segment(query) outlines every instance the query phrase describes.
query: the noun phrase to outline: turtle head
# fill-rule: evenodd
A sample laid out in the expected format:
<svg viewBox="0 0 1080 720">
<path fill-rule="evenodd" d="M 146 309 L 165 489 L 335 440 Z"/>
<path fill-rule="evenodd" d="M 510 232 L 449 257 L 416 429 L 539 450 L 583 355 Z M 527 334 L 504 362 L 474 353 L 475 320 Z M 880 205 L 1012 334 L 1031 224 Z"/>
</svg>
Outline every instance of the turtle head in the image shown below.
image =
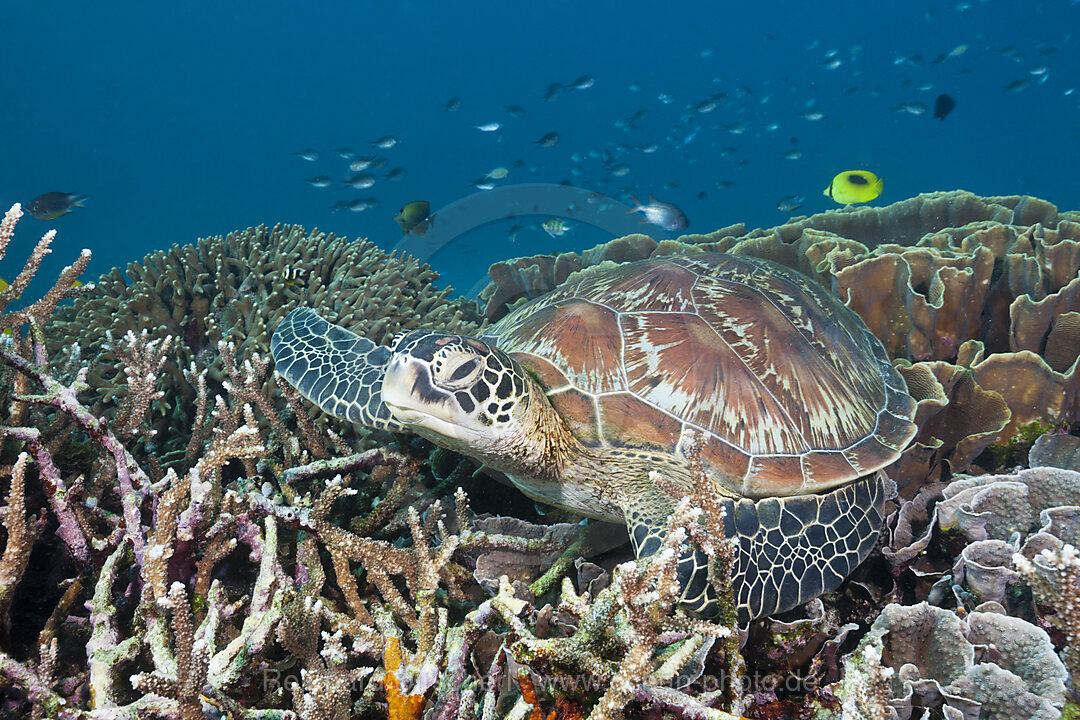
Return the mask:
<svg viewBox="0 0 1080 720">
<path fill-rule="evenodd" d="M 441 445 L 488 461 L 487 453 L 498 454 L 508 439 L 520 434 L 523 420 L 529 408 L 531 380 L 521 366 L 506 353 L 477 339 L 454 334 L 431 331 L 410 331 L 396 337 L 382 384 L 382 400 L 393 416 L 411 430 Z"/>
</svg>

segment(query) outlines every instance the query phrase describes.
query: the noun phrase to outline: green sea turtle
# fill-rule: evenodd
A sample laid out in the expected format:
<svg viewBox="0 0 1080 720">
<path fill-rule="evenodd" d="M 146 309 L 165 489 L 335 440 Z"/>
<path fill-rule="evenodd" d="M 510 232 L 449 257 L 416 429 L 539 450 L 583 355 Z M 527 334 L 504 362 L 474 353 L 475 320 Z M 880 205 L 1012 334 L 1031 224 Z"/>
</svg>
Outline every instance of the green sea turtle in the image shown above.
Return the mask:
<svg viewBox="0 0 1080 720">
<path fill-rule="evenodd" d="M 765 260 L 722 254 L 695 254 L 596 267 L 577 273 L 551 293 L 520 306 L 476 338 L 432 330 L 405 331 L 387 348 L 327 322 L 310 309 L 295 309 L 276 330 L 271 345 L 278 372 L 312 402 L 332 415 L 367 426 L 415 433 L 503 472 L 530 498 L 604 520 L 626 523 L 637 556 L 647 556 L 658 549 L 661 530 L 680 494 L 693 486 L 690 445 L 726 507 L 725 533 L 739 542 L 733 579 L 741 622 L 789 609 L 837 586 L 864 559 L 876 541 L 891 482 L 878 470 L 896 459 L 915 433 L 914 402 L 878 339 L 837 298 L 797 272 Z M 679 559 L 684 605 L 703 614 L 715 608 L 703 554 L 696 552 Z M 668 480 L 666 493 L 649 476 L 654 469 Z"/>
</svg>

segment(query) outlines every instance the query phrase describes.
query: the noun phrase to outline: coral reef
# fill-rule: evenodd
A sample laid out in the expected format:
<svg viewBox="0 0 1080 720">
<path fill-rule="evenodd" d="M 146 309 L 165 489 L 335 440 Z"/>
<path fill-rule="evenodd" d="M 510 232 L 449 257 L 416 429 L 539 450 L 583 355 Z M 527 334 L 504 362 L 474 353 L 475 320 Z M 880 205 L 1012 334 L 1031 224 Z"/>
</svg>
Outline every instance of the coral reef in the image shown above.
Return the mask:
<svg viewBox="0 0 1080 720">
<path fill-rule="evenodd" d="M 0 637 L 0 683 L 4 712 L 21 716 L 76 718 L 202 718 L 207 714 L 243 718 L 492 717 L 497 708 L 553 705 L 565 716 L 619 717 L 628 705 L 695 708 L 702 717 L 734 717 L 664 683 L 669 677 L 700 677 L 705 635 L 727 639 L 727 656 L 738 657 L 730 627 L 675 614 L 677 559 L 688 541 L 716 557 L 715 580 L 721 587 L 732 558 L 716 540 L 722 520 L 715 507 L 682 505 L 670 522 L 662 553 L 650 563 L 623 563 L 605 587 L 603 570 L 578 566 L 579 588 L 565 577 L 594 538 L 589 526 L 557 525 L 546 528 L 475 517 L 461 488 L 452 495 L 452 518 L 443 510 L 448 483 L 463 479 L 454 471 L 443 481 L 427 472 L 426 454 L 380 448 L 354 453 L 300 412 L 283 417 L 263 391 L 263 367 L 230 342 L 221 345 L 230 377 L 209 411 L 201 402 L 198 450 L 165 469 L 152 444 L 136 442 L 158 432 L 149 422 L 153 403 L 159 399 L 171 337 L 128 332 L 121 347 L 126 365 L 124 403 L 112 419 L 98 416 L 82 400 L 94 378 L 74 354 L 51 355 L 37 310 L 1 317 L 14 332 L 0 343 L 0 365 L 12 410 L 0 428 L 0 467 L 7 482 L 0 578 L 0 610 L 4 619 L 22 618 Z M 492 566 L 496 552 L 525 559 L 512 585 L 504 573 L 492 596 L 469 569 Z M 69 276 L 66 269 L 46 299 L 32 307 L 49 309 L 73 293 Z M 62 453 L 63 443 L 78 435 L 79 456 Z M 5 247 L 18 217 L 17 207 L 4 224 Z M 206 375 L 188 374 L 202 397 Z"/>
<path fill-rule="evenodd" d="M 344 265 L 376 257 L 373 248 L 291 228 L 261 229 L 153 255 L 124 281 L 116 271 L 99 286 L 73 284 L 90 258 L 82 254 L 41 299 L 8 311 L 27 288 L 54 236 L 46 233 L 0 303 L 0 375 L 0 716 L 78 719 L 310 719 L 391 717 L 397 720 L 676 718 L 1053 718 L 1078 710 L 1080 668 L 1080 440 L 1055 428 L 1071 419 L 1072 313 L 1074 218 L 1031 198 L 979 198 L 957 193 L 926 196 L 892 206 L 803 218 L 773 231 L 748 232 L 740 226 L 660 244 L 636 235 L 579 256 L 492 270 L 534 288 L 589 264 L 712 246 L 756 252 L 812 271 L 856 304 L 860 281 L 833 279 L 854 266 L 894 294 L 905 263 L 941 306 L 904 296 L 913 328 L 896 361 L 916 399 L 919 436 L 890 472 L 904 486 L 877 551 L 837 590 L 789 613 L 737 628 L 730 597 L 731 547 L 721 539 L 722 511 L 708 492 L 697 492 L 672 513 L 660 551 L 651 561 L 633 562 L 623 529 L 538 509 L 455 455 L 406 438 L 351 439 L 278 382 L 266 358 L 266 334 L 289 303 L 303 302 L 385 340 L 396 322 L 478 323 L 431 285 L 431 272 L 411 261 L 387 258 L 355 274 Z M 691 617 L 678 607 L 677 558 L 691 546 L 706 552 L 724 612 L 717 621 Z M 984 300 L 948 312 L 1002 319 L 1009 331 L 945 314 L 956 287 L 972 292 L 988 251 L 996 268 Z M 363 307 L 397 288 L 402 317 L 375 329 Z M 1024 362 L 1046 382 L 1028 396 L 992 377 L 1028 382 Z M 0 223 L 0 257 L 9 249 L 20 212 L 17 206 Z M 246 286 L 235 257 L 258 257 L 259 278 Z M 287 284 L 280 272 L 291 264 L 312 271 L 306 284 Z M 213 340 L 197 348 L 185 334 L 189 319 Z M 127 325 L 136 307 L 153 321 Z M 388 291 L 363 273 L 386 273 Z M 174 317 L 169 292 L 186 302 Z M 955 353 L 940 339 L 948 324 Z"/>
<path fill-rule="evenodd" d="M 185 377 L 186 373 L 203 374 L 209 398 L 221 393 L 224 384 L 236 380 L 235 368 L 223 354 L 222 343 L 234 348 L 234 354 L 255 359 L 268 354 L 270 332 L 289 311 L 300 304 L 315 308 L 326 318 L 384 344 L 398 332 L 425 324 L 468 332 L 477 329 L 479 317 L 470 304 L 450 298 L 451 288 L 436 288 L 437 273 L 413 258 L 385 253 L 369 241 L 353 241 L 294 225 L 278 225 L 272 228 L 261 226 L 156 251 L 122 269 L 116 268 L 100 277 L 89 291 L 80 293 L 73 304 L 58 309 L 47 334 L 51 350 L 77 343 L 91 367 L 89 405 L 110 417 L 127 388 L 122 338 L 130 331 L 160 341 L 175 338 L 160 375 L 161 388 L 170 401 L 155 403 L 150 423 L 159 430 L 169 429 L 170 450 L 184 450 L 189 439 L 182 430 L 192 426 L 198 413 L 198 388 Z M 278 407 L 285 405 L 270 376 L 264 373 L 261 387 Z"/>
</svg>

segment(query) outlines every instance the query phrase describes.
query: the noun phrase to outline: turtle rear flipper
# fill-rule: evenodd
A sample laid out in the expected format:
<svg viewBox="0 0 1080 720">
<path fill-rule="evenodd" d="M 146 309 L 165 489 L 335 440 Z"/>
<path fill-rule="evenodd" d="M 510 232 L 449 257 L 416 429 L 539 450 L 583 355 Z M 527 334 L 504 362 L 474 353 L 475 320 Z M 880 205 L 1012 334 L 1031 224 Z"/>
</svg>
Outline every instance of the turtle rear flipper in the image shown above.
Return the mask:
<svg viewBox="0 0 1080 720">
<path fill-rule="evenodd" d="M 372 428 L 400 432 L 405 431 L 404 426 L 393 418 L 381 399 L 382 379 L 390 358 L 390 350 L 341 327 L 329 323 L 309 308 L 298 308 L 290 313 L 277 328 L 271 340 L 271 350 L 277 371 L 306 398 L 329 414 Z"/>
<path fill-rule="evenodd" d="M 822 494 L 737 501 L 725 520 L 725 534 L 738 540 L 739 547 L 732 575 L 741 622 L 784 612 L 836 588 L 869 554 L 876 543 L 883 519 L 884 505 L 891 480 L 873 473 L 856 482 Z"/>
<path fill-rule="evenodd" d="M 826 493 L 755 500 L 745 499 L 723 502 L 725 535 L 738 543 L 732 577 L 739 622 L 743 627 L 752 620 L 784 612 L 838 587 L 874 548 L 883 519 L 883 508 L 891 481 L 876 474 Z M 715 591 L 707 581 L 708 558 L 696 548 L 679 556 L 679 578 L 683 588 L 680 605 L 702 616 L 713 616 L 717 612 Z M 671 507 L 669 499 L 665 511 L 657 511 L 658 489 L 647 498 L 627 504 L 626 520 L 637 556 L 649 556 L 659 550 L 663 528 Z"/>
</svg>

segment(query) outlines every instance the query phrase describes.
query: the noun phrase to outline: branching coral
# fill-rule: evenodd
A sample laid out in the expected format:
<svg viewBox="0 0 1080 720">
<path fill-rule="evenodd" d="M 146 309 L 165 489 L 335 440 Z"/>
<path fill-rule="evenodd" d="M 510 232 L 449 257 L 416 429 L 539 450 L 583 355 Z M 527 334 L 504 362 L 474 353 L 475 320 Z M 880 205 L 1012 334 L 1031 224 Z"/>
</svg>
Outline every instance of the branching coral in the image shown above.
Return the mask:
<svg viewBox="0 0 1080 720">
<path fill-rule="evenodd" d="M 82 296 L 94 290 L 94 285 L 76 285 L 76 281 L 88 265 L 91 257 L 91 251 L 84 249 L 75 263 L 64 268 L 50 290 L 41 298 L 25 308 L 7 313 L 3 312 L 10 303 L 21 296 L 36 274 L 44 257 L 51 252 L 51 245 L 56 234 L 54 229 L 46 232 L 36 246 L 23 268 L 6 289 L 0 292 L 0 331 L 12 329 L 31 322 L 40 325 L 52 316 L 61 301 Z M 22 214 L 21 204 L 17 203 L 8 210 L 0 224 L 0 260 L 4 257 L 14 234 L 15 228 Z"/>
<path fill-rule="evenodd" d="M 732 638 L 731 626 L 697 620 L 674 611 L 682 594 L 678 578 L 678 561 L 689 537 L 714 560 L 712 567 L 729 574 L 734 552 L 728 542 L 716 540 L 723 537 L 723 512 L 707 492 L 699 492 L 679 503 L 669 520 L 658 553 L 645 561 L 630 561 L 616 568 L 613 584 L 592 598 L 577 593 L 568 579 L 564 579 L 558 612 L 573 620 L 574 630 L 568 637 L 540 638 L 526 626 L 522 616 L 529 604 L 516 597 L 505 577 L 493 606 L 510 628 L 508 650 L 516 660 L 551 678 L 566 691 L 580 693 L 584 686 L 607 688 L 589 713 L 590 720 L 620 718 L 631 699 L 661 707 L 681 707 L 705 717 L 726 717 L 724 713 L 708 708 L 668 685 L 697 652 L 708 651 L 716 638 Z M 711 569 L 710 573 L 730 610 L 732 606 L 730 581 Z M 729 646 L 727 660 L 733 672 L 742 666 L 736 647 Z M 657 653 L 666 646 L 666 657 L 658 658 Z"/>
<path fill-rule="evenodd" d="M 175 337 L 159 373 L 160 390 L 168 395 L 170 403 L 156 403 L 149 419 L 153 427 L 165 432 L 156 441 L 172 450 L 183 449 L 197 414 L 195 388 L 185 381 L 184 372 L 202 373 L 212 398 L 230 378 L 220 344 L 225 342 L 249 358 L 266 357 L 271 331 L 290 310 L 299 305 L 311 306 L 327 318 L 384 344 L 398 332 L 422 324 L 467 332 L 477 329 L 477 316 L 469 304 L 450 298 L 450 288 L 436 288 L 437 273 L 411 257 L 388 255 L 369 241 L 353 241 L 291 225 L 270 227 L 261 226 L 153 252 L 142 260 L 103 275 L 91 289 L 82 290 L 73 306 L 60 308 L 50 326 L 50 348 L 77 343 L 91 363 L 87 402 L 97 414 L 114 415 L 113 403 L 128 396 L 122 347 L 107 338 L 145 333 L 160 342 Z M 270 404 L 285 406 L 269 377 L 260 378 Z M 45 318 L 56 302 L 32 311 Z"/>
</svg>

